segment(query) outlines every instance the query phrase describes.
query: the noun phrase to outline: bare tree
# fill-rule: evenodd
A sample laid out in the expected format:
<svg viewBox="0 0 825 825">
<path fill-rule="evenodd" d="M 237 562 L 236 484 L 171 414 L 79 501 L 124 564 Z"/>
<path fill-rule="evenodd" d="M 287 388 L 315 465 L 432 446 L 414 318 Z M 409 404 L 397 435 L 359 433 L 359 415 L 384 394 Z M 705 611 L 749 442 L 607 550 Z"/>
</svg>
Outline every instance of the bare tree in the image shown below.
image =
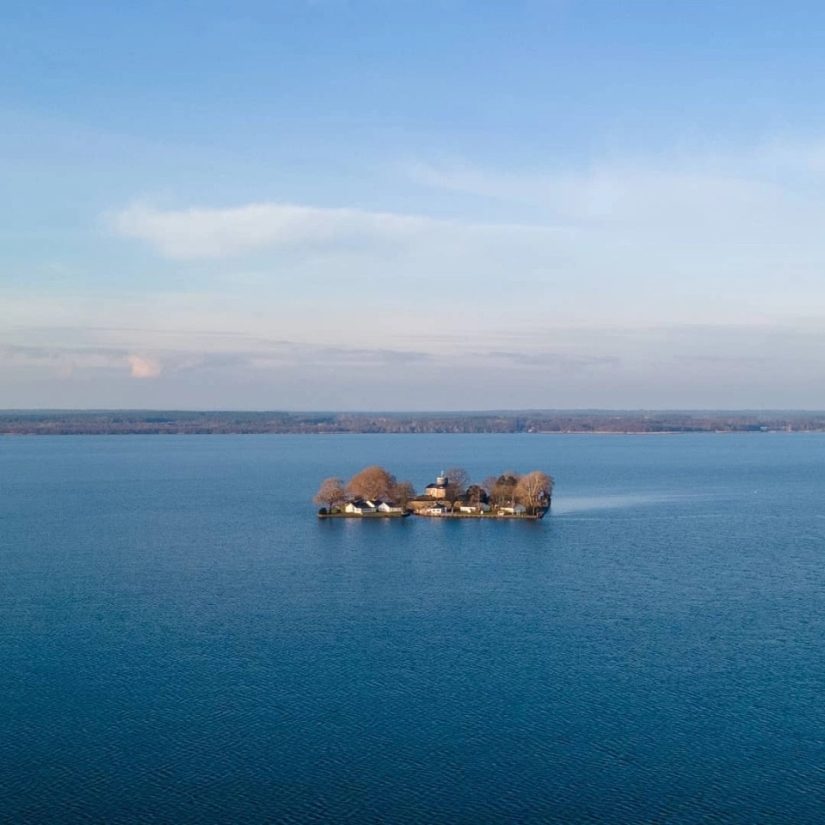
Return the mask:
<svg viewBox="0 0 825 825">
<path fill-rule="evenodd" d="M 515 490 L 521 476 L 515 471 L 511 470 L 507 470 L 500 476 L 496 480 L 491 493 L 491 498 L 493 502 L 499 505 L 503 505 L 508 504 L 512 506 L 515 504 Z"/>
<path fill-rule="evenodd" d="M 346 499 L 346 486 L 341 478 L 331 477 L 324 480 L 313 500 L 316 504 L 322 504 L 327 506 L 328 510 L 332 510 L 334 506 L 343 503 Z"/>
<path fill-rule="evenodd" d="M 455 467 L 448 470 L 444 473 L 447 479 L 447 498 L 452 501 L 458 498 L 465 492 L 470 483 L 470 477 L 468 472 L 462 468 Z"/>
<path fill-rule="evenodd" d="M 533 511 L 548 504 L 552 495 L 553 485 L 552 477 L 541 471 L 533 471 L 520 478 L 514 489 L 516 499 L 527 508 Z"/>
<path fill-rule="evenodd" d="M 383 468 L 379 466 L 371 466 L 361 471 L 350 479 L 348 486 L 348 490 L 352 497 L 369 500 L 373 500 L 389 496 L 395 482 L 395 477 Z"/>
<path fill-rule="evenodd" d="M 411 499 L 415 498 L 416 492 L 411 482 L 407 481 L 402 481 L 394 484 L 390 492 L 393 501 L 400 507 L 405 508 Z"/>
<path fill-rule="evenodd" d="M 467 490 L 467 496 L 469 501 L 474 504 L 477 505 L 481 503 L 487 503 L 488 495 L 484 488 L 476 484 L 472 484 Z"/>
</svg>

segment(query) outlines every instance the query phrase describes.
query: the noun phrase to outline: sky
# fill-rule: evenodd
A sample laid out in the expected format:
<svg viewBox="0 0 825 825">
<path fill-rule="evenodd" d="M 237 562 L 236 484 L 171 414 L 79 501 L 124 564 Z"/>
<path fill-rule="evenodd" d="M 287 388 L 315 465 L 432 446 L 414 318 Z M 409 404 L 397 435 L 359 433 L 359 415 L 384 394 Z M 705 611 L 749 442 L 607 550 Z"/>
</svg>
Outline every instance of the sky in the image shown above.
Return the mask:
<svg viewBox="0 0 825 825">
<path fill-rule="evenodd" d="M 12 2 L 0 21 L 0 408 L 351 410 L 620 409 L 825 409 L 825 190 L 825 3 L 746 0 L 251 0 L 187 2 Z"/>
</svg>

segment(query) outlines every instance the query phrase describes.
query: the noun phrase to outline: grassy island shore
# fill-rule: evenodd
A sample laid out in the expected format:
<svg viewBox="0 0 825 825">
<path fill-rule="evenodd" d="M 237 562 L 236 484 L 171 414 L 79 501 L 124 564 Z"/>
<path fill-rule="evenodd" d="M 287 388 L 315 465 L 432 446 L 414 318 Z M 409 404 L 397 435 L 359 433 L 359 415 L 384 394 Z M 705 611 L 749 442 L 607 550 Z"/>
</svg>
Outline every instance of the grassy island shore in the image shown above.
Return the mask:
<svg viewBox="0 0 825 825">
<path fill-rule="evenodd" d="M 413 514 L 411 511 L 405 511 L 401 513 L 368 513 L 360 514 L 337 511 L 335 512 L 320 512 L 316 515 L 321 519 L 352 518 L 371 519 L 406 518 Z"/>
</svg>

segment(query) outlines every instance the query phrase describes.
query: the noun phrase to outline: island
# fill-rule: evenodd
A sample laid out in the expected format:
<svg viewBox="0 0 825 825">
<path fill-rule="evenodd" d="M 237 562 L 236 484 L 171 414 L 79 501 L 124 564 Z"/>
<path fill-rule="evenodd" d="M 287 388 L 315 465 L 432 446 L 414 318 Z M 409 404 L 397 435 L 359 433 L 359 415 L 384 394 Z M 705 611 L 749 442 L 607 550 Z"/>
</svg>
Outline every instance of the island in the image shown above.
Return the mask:
<svg viewBox="0 0 825 825">
<path fill-rule="evenodd" d="M 324 480 L 313 500 L 320 506 L 318 518 L 404 518 L 411 515 L 444 518 L 496 518 L 541 519 L 550 510 L 554 481 L 550 474 L 537 470 L 523 474 L 510 470 L 488 477 L 480 483 L 473 483 L 467 471 L 459 467 L 443 471 L 418 496 L 411 481 L 400 481 L 383 467 L 370 466 L 357 473 L 347 482 L 340 478 L 331 477 Z"/>
</svg>

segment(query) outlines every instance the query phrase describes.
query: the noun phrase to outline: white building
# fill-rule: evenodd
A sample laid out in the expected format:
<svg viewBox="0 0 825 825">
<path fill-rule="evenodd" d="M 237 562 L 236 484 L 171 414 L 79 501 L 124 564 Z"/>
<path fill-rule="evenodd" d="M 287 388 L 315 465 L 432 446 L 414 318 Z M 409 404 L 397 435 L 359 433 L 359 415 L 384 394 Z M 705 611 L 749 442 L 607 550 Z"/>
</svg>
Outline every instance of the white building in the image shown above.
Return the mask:
<svg viewBox="0 0 825 825">
<path fill-rule="evenodd" d="M 383 513 L 390 514 L 403 514 L 404 510 L 402 507 L 386 502 L 382 502 L 377 506 L 377 510 Z"/>
<path fill-rule="evenodd" d="M 358 515 L 367 515 L 376 513 L 378 508 L 376 506 L 373 502 L 360 500 L 349 502 L 344 506 L 344 512 L 346 513 Z"/>
<path fill-rule="evenodd" d="M 526 513 L 526 508 L 522 505 L 518 504 L 514 506 L 505 506 L 499 507 L 497 512 L 502 514 L 517 515 Z"/>
<path fill-rule="evenodd" d="M 479 502 L 478 504 L 465 504 L 460 506 L 459 509 L 460 513 L 475 514 L 483 512 L 487 512 L 491 509 L 488 504 Z"/>
<path fill-rule="evenodd" d="M 436 503 L 419 511 L 419 513 L 426 515 L 439 516 L 444 515 L 450 512 L 450 509 L 446 504 Z"/>
</svg>

